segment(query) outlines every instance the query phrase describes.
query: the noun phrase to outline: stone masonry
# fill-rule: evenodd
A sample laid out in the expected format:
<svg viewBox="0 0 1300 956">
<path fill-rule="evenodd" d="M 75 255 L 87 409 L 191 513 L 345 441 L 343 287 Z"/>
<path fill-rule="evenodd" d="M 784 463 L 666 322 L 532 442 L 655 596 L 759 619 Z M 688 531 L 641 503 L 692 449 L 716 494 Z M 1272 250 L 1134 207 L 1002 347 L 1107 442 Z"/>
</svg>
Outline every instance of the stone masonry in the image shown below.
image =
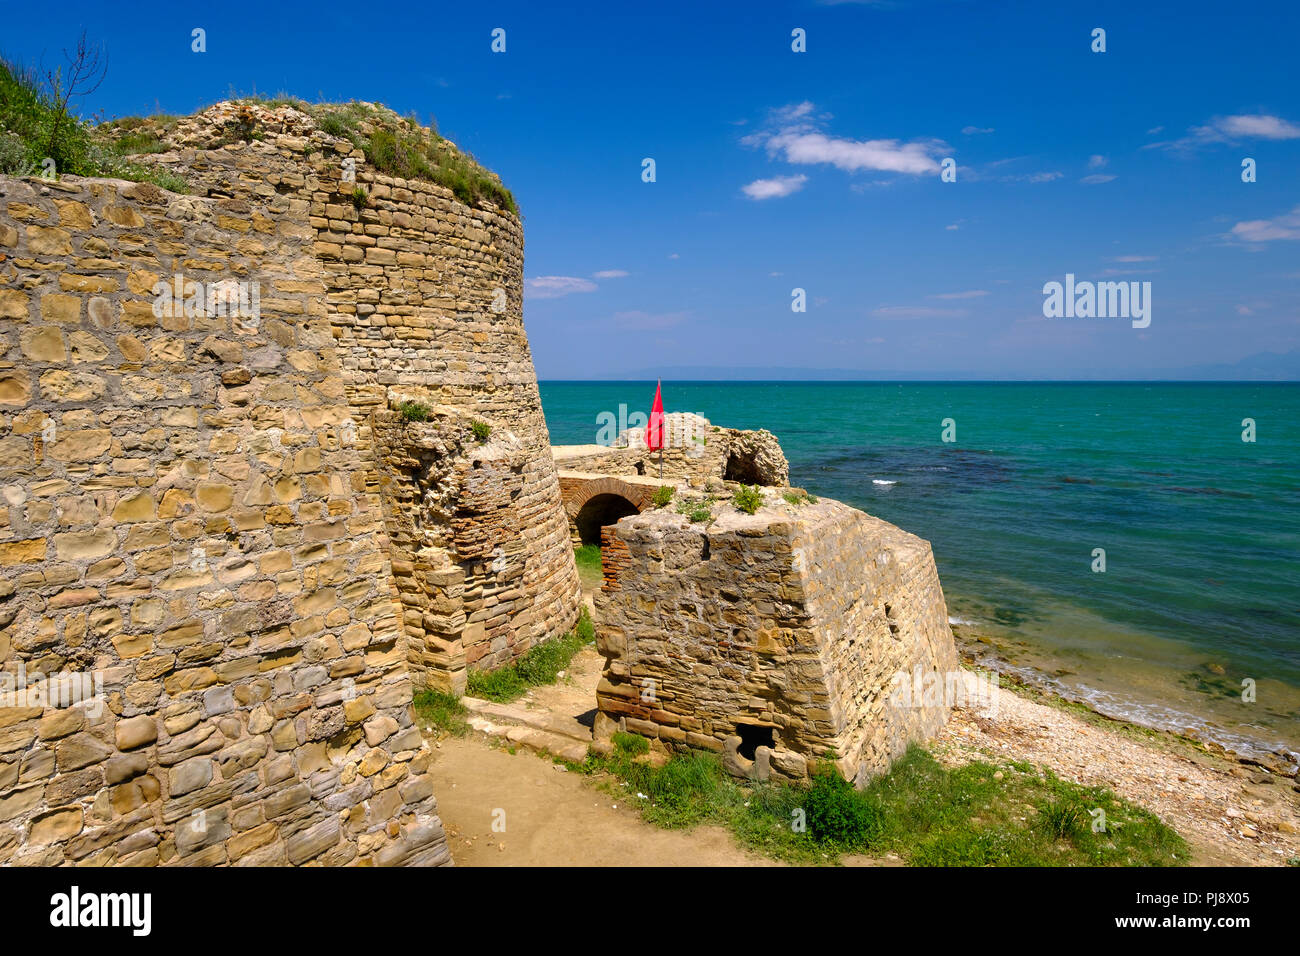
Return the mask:
<svg viewBox="0 0 1300 956">
<path fill-rule="evenodd" d="M 744 776 L 804 778 L 810 761 L 833 755 L 842 774 L 859 785 L 886 769 L 909 743 L 934 735 L 948 719 L 943 696 L 915 697 L 901 705 L 895 691 L 903 678 L 941 687 L 958 664 L 931 549 L 925 541 L 833 500 L 790 504 L 771 493 L 754 516 L 726 507 L 708 524 L 668 510 L 648 511 L 603 528 L 605 582 L 596 599 L 598 648 L 607 661 L 597 694 L 597 736 L 619 729 L 649 737 L 657 746 L 702 748 L 721 753 L 729 770 Z"/>
<path fill-rule="evenodd" d="M 573 626 L 579 586 L 522 323 L 522 232 L 515 216 L 461 204 L 444 188 L 356 171 L 370 201 L 358 210 L 339 171 L 351 148 L 290 117 L 277 132 L 269 119 L 262 140 L 217 148 L 190 147 L 155 157 L 189 174 L 195 197 L 113 180 L 0 180 L 0 688 L 0 864 L 432 864 L 450 862 L 423 740 L 413 722 L 411 700 L 417 686 L 455 687 L 468 666 L 494 666 Z M 186 308 L 198 282 L 236 285 L 235 302 L 260 296 L 260 310 Z M 424 422 L 399 411 L 413 399 L 430 409 Z M 176 282 L 175 307 L 161 307 L 158 289 Z"/>
</svg>

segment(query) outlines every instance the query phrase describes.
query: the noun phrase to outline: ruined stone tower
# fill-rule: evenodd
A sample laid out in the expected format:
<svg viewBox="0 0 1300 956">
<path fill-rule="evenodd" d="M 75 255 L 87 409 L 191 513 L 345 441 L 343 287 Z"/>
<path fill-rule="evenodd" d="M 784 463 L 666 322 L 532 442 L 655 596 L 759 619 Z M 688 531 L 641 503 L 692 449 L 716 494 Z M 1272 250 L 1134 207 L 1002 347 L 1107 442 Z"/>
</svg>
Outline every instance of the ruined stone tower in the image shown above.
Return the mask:
<svg viewBox="0 0 1300 956">
<path fill-rule="evenodd" d="M 173 130 L 174 151 L 155 158 L 190 179 L 192 196 L 113 180 L 0 180 L 0 693 L 0 862 L 31 864 L 419 864 L 448 862 L 425 742 L 412 719 L 412 693 L 419 685 L 459 689 L 468 666 L 496 666 L 573 625 L 580 593 L 522 319 L 522 233 L 517 217 L 488 203 L 468 206 L 440 185 L 377 175 L 351 143 L 325 134 L 294 108 L 256 109 L 257 137 L 224 143 L 230 104 L 221 104 Z M 176 301 L 160 308 L 159 288 L 172 285 Z"/>
</svg>

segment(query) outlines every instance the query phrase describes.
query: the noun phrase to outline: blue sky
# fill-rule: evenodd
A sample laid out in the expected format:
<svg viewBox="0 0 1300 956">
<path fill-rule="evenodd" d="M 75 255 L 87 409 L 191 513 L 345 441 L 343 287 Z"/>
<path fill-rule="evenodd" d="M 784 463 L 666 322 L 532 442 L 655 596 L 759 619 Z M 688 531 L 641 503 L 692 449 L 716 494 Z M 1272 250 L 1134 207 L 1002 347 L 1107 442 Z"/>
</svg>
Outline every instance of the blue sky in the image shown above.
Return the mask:
<svg viewBox="0 0 1300 956">
<path fill-rule="evenodd" d="M 107 118 L 154 111 L 189 112 L 236 92 L 288 92 L 310 99 L 369 99 L 437 120 L 441 131 L 501 174 L 521 202 L 526 231 L 526 323 L 542 378 L 620 377 L 681 369 L 857 369 L 880 374 L 959 373 L 998 378 L 1145 377 L 1297 348 L 1300 328 L 1300 83 L 1294 62 L 1300 7 L 1293 3 L 1006 3 L 903 0 L 887 3 L 696 4 L 389 4 L 320 1 L 310 4 L 131 4 L 10 5 L 0 49 L 11 60 L 54 63 L 83 28 L 109 51 L 109 78 L 80 108 Z M 1047 319 L 1042 286 L 1069 273 L 1079 280 L 1151 282 L 1152 322 L 1143 330 L 1122 319 Z M 193 27 L 207 30 L 207 53 L 190 52 Z M 952 157 L 958 181 L 942 183 L 938 164 Z M 506 53 L 491 52 L 491 30 L 506 30 Z M 806 30 L 807 53 L 791 51 L 793 29 Z M 790 310 L 794 288 L 806 290 L 807 312 Z M 1257 162 L 1257 182 L 1240 180 L 1245 157 Z M 1096 27 L 1106 29 L 1106 53 L 1090 50 Z M 656 182 L 642 182 L 642 160 L 655 159 Z"/>
</svg>

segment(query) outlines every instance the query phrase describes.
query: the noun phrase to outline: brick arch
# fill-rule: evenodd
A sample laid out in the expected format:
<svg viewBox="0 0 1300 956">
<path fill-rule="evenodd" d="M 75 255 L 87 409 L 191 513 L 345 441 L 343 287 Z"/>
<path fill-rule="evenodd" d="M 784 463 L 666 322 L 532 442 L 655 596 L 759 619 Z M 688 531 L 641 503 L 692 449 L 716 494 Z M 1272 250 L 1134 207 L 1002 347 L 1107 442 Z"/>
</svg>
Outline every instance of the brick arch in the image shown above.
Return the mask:
<svg viewBox="0 0 1300 956">
<path fill-rule="evenodd" d="M 572 521 L 592 498 L 602 494 L 611 494 L 624 498 L 640 512 L 651 503 L 657 488 L 639 484 L 633 484 L 612 476 L 604 476 L 588 478 L 561 476 L 561 488 L 566 512 Z"/>
</svg>

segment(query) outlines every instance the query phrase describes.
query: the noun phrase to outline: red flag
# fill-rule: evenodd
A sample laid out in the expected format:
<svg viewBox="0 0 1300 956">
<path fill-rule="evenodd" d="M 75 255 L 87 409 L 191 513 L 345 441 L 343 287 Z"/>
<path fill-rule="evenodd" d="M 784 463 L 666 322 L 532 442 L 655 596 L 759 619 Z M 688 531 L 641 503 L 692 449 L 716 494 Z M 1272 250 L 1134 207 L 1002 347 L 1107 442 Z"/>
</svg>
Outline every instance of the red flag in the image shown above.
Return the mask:
<svg viewBox="0 0 1300 956">
<path fill-rule="evenodd" d="M 661 391 L 661 381 L 657 385 L 652 408 L 646 430 L 646 447 L 652 451 L 663 449 L 663 432 L 664 416 Z"/>
</svg>

